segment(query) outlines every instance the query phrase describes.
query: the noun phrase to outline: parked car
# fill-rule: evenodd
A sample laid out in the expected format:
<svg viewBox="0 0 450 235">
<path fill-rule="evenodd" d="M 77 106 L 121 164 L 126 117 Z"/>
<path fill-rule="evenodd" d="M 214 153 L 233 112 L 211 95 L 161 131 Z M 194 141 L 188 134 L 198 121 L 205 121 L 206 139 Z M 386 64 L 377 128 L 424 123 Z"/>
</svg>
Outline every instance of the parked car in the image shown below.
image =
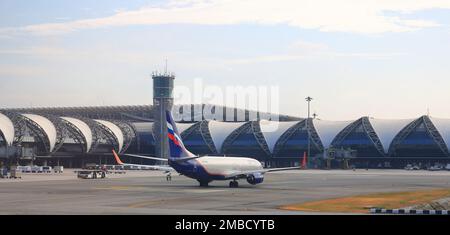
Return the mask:
<svg viewBox="0 0 450 235">
<path fill-rule="evenodd" d="M 52 167 L 48 166 L 43 166 L 42 168 L 41 166 L 42 173 L 51 173 L 52 171 Z"/>
<path fill-rule="evenodd" d="M 447 164 L 445 168 L 445 170 L 450 170 L 450 164 Z"/>
<path fill-rule="evenodd" d="M 32 167 L 30 166 L 17 166 L 17 170 L 21 171 L 23 173 L 31 173 L 32 169 Z"/>
<path fill-rule="evenodd" d="M 416 165 L 408 164 L 405 168 L 405 170 L 420 170 L 420 167 Z"/>
<path fill-rule="evenodd" d="M 444 169 L 445 168 L 441 165 L 437 164 L 428 168 L 429 171 L 439 171 Z"/>
<path fill-rule="evenodd" d="M 42 167 L 38 166 L 32 166 L 31 169 L 31 173 L 42 173 L 43 171 Z"/>
</svg>

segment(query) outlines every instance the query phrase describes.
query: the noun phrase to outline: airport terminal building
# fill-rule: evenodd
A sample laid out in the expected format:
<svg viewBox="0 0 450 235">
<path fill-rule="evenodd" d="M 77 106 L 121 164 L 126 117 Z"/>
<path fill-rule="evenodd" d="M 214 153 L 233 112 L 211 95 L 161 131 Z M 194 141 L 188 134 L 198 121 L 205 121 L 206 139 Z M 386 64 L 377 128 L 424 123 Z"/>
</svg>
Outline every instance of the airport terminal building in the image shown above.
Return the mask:
<svg viewBox="0 0 450 235">
<path fill-rule="evenodd" d="M 231 109 L 224 107 L 215 107 L 222 109 L 223 113 L 231 112 L 236 115 L 239 111 L 245 112 L 245 121 L 238 121 L 236 116 L 234 121 L 225 122 L 204 118 L 201 113 L 195 113 L 196 108 L 192 104 L 190 112 L 192 119 L 177 125 L 187 149 L 198 155 L 217 155 L 253 157 L 271 167 L 294 166 L 299 164 L 303 155 L 307 150 L 309 136 L 311 154 L 310 167 L 324 167 L 325 161 L 330 161 L 338 168 L 341 154 L 352 165 L 359 167 L 387 167 L 400 168 L 410 163 L 433 164 L 437 162 L 450 164 L 450 119 L 441 119 L 428 116 L 399 120 L 388 120 L 365 117 L 349 121 L 328 121 L 317 119 L 304 119 L 282 115 L 277 122 L 277 129 L 269 128 L 275 121 L 262 119 L 263 115 L 246 110 Z M 155 155 L 155 144 L 156 134 L 153 127 L 155 111 L 152 105 L 137 106 L 53 108 L 9 109 L 0 110 L 0 160 L 4 163 L 18 162 L 22 164 L 63 165 L 67 167 L 80 167 L 86 163 L 115 164 L 110 151 L 114 149 L 120 153 Z M 123 158 L 130 163 L 145 163 L 150 160 Z"/>
</svg>

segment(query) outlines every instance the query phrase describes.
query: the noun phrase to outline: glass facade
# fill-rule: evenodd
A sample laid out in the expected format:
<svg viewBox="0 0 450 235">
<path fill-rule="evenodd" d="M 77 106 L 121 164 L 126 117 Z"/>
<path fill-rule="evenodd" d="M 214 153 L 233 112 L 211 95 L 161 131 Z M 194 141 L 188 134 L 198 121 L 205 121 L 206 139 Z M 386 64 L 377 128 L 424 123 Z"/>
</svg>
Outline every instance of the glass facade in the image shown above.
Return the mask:
<svg viewBox="0 0 450 235">
<path fill-rule="evenodd" d="M 64 143 L 58 150 L 57 152 L 60 153 L 84 153 L 84 150 L 81 144 L 75 143 Z"/>
<path fill-rule="evenodd" d="M 375 145 L 360 123 L 356 128 L 349 133 L 342 141 L 334 146 L 336 148 L 351 149 L 357 152 L 356 157 L 383 157 L 383 154 L 377 150 Z"/>
<path fill-rule="evenodd" d="M 132 145 L 128 148 L 126 152 L 129 153 L 143 154 L 150 155 L 155 155 L 155 143 L 156 145 L 155 139 L 152 133 L 150 132 L 139 132 L 137 133 L 139 142 L 138 144 L 137 141 L 133 141 Z"/>
<path fill-rule="evenodd" d="M 188 150 L 195 154 L 199 155 L 203 155 L 212 154 L 212 152 L 209 148 L 204 139 L 200 131 L 200 129 L 198 125 L 193 132 L 183 138 L 183 142 Z"/>
<path fill-rule="evenodd" d="M 440 149 L 438 145 L 433 139 L 423 122 L 419 125 L 404 138 L 395 148 L 395 157 L 447 157 Z"/>
<path fill-rule="evenodd" d="M 139 152 L 142 153 L 156 154 L 155 153 L 155 141 L 154 137 L 152 133 L 139 133 L 140 143 L 140 148 Z"/>
<path fill-rule="evenodd" d="M 267 154 L 264 151 L 259 144 L 252 130 L 251 125 L 248 125 L 245 131 L 239 134 L 239 135 L 232 143 L 227 146 L 223 146 L 224 154 L 228 155 L 239 156 L 245 156 L 252 157 L 259 160 L 263 160 L 268 158 Z"/>
<path fill-rule="evenodd" d="M 280 147 L 280 151 L 273 157 L 278 158 L 295 158 L 297 159 L 303 155 L 308 149 L 308 133 L 305 128 L 301 128 L 303 129 L 296 130 L 292 136 L 283 144 Z M 311 154 L 309 155 L 313 156 L 321 152 L 319 150 L 311 139 L 310 145 L 311 147 Z"/>
</svg>

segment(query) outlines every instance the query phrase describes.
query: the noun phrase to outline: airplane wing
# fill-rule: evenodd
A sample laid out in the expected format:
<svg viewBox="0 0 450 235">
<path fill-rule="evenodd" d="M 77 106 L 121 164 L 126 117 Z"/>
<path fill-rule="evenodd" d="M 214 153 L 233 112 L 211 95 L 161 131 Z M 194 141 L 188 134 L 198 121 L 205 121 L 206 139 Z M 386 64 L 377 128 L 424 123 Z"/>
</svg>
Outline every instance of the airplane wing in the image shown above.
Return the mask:
<svg viewBox="0 0 450 235">
<path fill-rule="evenodd" d="M 166 166 L 159 166 L 149 165 L 133 164 L 123 163 L 116 152 L 113 149 L 113 154 L 118 165 L 127 166 L 143 167 L 152 169 L 153 170 L 158 170 L 168 172 L 175 171 L 172 167 Z M 144 157 L 146 156 L 142 156 L 140 157 Z M 138 156 L 140 155 L 135 155 Z"/>
<path fill-rule="evenodd" d="M 271 172 L 283 171 L 292 170 L 297 170 L 303 168 L 301 167 L 290 167 L 286 168 L 268 168 L 260 170 L 254 171 L 239 171 L 226 176 L 227 179 L 241 178 L 245 178 L 250 175 L 255 174 L 263 174 Z"/>
<path fill-rule="evenodd" d="M 269 168 L 265 169 L 267 173 L 268 172 L 275 172 L 280 171 L 295 170 L 302 169 L 302 168 L 300 165 L 299 167 L 295 167 L 279 168 L 271 168 L 271 169 Z"/>
<path fill-rule="evenodd" d="M 146 159 L 155 160 L 167 162 L 169 161 L 169 159 L 153 157 L 140 155 L 130 154 L 124 154 L 125 156 L 129 156 L 134 157 Z M 177 162 L 182 162 L 191 160 L 196 159 L 201 157 L 199 156 L 192 156 L 194 157 L 189 157 L 181 158 L 171 159 L 172 161 Z"/>
<path fill-rule="evenodd" d="M 167 162 L 168 160 L 169 159 L 161 158 L 153 157 L 140 155 L 128 154 L 124 154 L 122 155 L 128 156 L 140 158 L 154 160 L 163 161 Z"/>
<path fill-rule="evenodd" d="M 149 165 L 131 164 L 124 163 L 119 165 L 126 166 L 131 166 L 145 168 L 152 170 L 168 172 L 172 172 L 175 171 L 174 169 L 168 166 L 161 166 Z"/>
</svg>

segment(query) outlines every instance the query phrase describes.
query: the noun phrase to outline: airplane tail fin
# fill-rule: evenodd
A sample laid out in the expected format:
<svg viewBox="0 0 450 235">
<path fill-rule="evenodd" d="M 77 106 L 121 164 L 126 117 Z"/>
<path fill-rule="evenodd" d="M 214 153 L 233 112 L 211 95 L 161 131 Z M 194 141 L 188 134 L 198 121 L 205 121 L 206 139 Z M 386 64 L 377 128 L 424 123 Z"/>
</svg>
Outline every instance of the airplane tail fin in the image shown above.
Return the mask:
<svg viewBox="0 0 450 235">
<path fill-rule="evenodd" d="M 169 158 L 172 159 L 187 158 L 194 157 L 195 155 L 188 151 L 185 147 L 182 140 L 177 128 L 170 111 L 166 111 L 166 117 L 168 133 L 168 139 L 170 150 L 170 154 Z"/>
</svg>

